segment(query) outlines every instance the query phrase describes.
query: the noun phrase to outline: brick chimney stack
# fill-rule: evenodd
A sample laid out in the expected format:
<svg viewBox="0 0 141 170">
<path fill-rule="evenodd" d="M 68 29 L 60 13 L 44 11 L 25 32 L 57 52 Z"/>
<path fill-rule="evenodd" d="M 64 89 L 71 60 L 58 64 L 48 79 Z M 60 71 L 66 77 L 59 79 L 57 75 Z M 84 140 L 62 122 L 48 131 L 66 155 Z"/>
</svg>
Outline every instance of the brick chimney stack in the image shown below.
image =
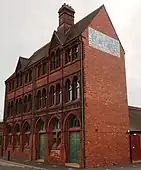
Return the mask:
<svg viewBox="0 0 141 170">
<path fill-rule="evenodd" d="M 74 25 L 74 16 L 75 12 L 73 8 L 65 3 L 64 3 L 61 8 L 60 8 L 58 12 L 59 14 L 59 21 L 58 32 L 60 32 L 64 34 Z"/>
</svg>

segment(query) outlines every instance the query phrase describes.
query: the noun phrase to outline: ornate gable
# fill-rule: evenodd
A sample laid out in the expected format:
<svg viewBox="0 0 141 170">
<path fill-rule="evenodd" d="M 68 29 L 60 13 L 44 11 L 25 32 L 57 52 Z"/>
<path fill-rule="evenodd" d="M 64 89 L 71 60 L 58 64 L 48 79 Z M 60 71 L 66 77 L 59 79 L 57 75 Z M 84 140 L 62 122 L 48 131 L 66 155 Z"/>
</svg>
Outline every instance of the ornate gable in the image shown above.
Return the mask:
<svg viewBox="0 0 141 170">
<path fill-rule="evenodd" d="M 50 46 L 50 50 L 55 48 L 60 45 L 62 45 L 61 41 L 56 32 L 55 30 L 52 36 Z"/>
</svg>

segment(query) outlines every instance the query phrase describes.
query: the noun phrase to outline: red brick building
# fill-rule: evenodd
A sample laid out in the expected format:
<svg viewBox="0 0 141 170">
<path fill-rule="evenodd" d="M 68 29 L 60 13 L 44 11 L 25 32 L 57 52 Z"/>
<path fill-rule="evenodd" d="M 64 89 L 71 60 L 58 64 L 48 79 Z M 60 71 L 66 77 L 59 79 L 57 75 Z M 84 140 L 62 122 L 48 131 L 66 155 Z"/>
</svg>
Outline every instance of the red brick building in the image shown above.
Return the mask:
<svg viewBox="0 0 141 170">
<path fill-rule="evenodd" d="M 131 162 L 141 162 L 141 108 L 129 106 L 129 133 L 130 149 L 130 158 Z"/>
<path fill-rule="evenodd" d="M 5 82 L 6 86 L 4 124 L 4 158 L 9 154 L 11 159 L 34 160 L 43 160 L 46 162 L 67 165 L 83 167 L 93 167 L 129 163 L 129 149 L 128 126 L 129 122 L 128 113 L 125 65 L 124 50 L 104 6 L 104 5 L 97 9 L 74 25 L 74 17 L 75 11 L 69 6 L 65 4 L 59 10 L 59 26 L 52 36 L 51 41 L 37 51 L 29 58 L 20 57 L 15 71 Z"/>
</svg>

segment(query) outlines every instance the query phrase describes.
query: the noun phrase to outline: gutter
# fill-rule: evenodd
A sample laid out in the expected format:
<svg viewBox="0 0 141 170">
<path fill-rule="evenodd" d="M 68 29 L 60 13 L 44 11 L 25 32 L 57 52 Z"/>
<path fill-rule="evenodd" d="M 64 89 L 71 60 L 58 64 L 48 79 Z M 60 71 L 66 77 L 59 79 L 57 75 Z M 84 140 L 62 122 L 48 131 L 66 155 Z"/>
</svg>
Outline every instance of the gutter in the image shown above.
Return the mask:
<svg viewBox="0 0 141 170">
<path fill-rule="evenodd" d="M 81 89 L 81 111 L 82 127 L 82 169 L 86 168 L 85 167 L 85 138 L 84 123 L 84 74 L 83 59 L 83 44 L 82 35 L 80 38 L 80 83 L 81 87 L 80 85 Z"/>
</svg>

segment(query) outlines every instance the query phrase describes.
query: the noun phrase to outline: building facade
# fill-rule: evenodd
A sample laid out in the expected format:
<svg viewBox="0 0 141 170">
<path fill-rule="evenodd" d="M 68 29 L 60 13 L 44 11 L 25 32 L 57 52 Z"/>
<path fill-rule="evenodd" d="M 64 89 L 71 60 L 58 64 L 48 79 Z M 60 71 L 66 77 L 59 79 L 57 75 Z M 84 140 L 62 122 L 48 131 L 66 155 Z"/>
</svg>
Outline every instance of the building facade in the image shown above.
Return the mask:
<svg viewBox="0 0 141 170">
<path fill-rule="evenodd" d="M 128 126 L 129 121 L 128 114 L 125 66 L 124 54 L 125 53 L 105 8 L 103 5 L 75 24 L 74 17 L 75 12 L 73 8 L 65 4 L 59 9 L 59 25 L 56 32 L 54 30 L 51 41 L 37 51 L 29 58 L 20 57 L 15 71 L 5 82 L 6 87 L 4 121 L 4 144 L 3 153 L 4 157 L 10 156 L 11 159 L 32 160 L 44 160 L 44 162 L 67 165 L 82 167 L 93 167 L 117 164 L 129 163 L 129 149 Z"/>
</svg>

